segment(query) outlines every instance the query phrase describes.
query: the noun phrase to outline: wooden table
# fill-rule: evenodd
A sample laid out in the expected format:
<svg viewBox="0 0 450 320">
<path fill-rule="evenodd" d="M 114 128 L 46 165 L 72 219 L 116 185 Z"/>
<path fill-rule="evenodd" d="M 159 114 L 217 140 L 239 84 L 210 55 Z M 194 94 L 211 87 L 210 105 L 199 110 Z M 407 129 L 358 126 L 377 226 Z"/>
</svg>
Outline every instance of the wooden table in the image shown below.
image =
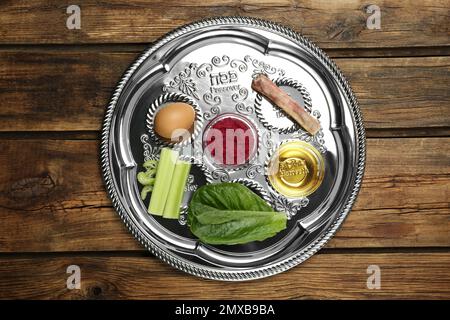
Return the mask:
<svg viewBox="0 0 450 320">
<path fill-rule="evenodd" d="M 0 9 L 0 298 L 76 299 L 119 298 L 155 299 L 164 298 L 242 298 L 287 299 L 310 298 L 450 298 L 450 224 L 449 195 L 450 169 L 450 60 L 449 1 L 382 1 L 338 1 L 245 0 L 207 1 L 158 0 L 149 2 L 141 0 L 74 1 L 81 9 L 81 29 L 69 30 L 66 25 L 67 7 L 72 1 L 44 0 L 1 1 Z M 247 283 L 227 283 L 198 279 L 171 268 L 142 249 L 126 229 L 113 209 L 105 191 L 99 168 L 99 132 L 105 107 L 120 76 L 147 45 L 173 28 L 200 18 L 223 15 L 245 15 L 268 19 L 288 25 L 312 39 L 331 56 L 349 79 L 360 103 L 367 131 L 367 167 L 361 192 L 354 208 L 335 237 L 317 254 L 305 263 L 277 276 Z M 381 30 L 366 28 L 367 8 L 371 3 L 381 7 Z M 66 286 L 68 265 L 78 265 L 81 269 L 81 290 L 69 290 Z M 381 289 L 368 289 L 368 265 L 378 265 L 381 271 Z"/>
</svg>

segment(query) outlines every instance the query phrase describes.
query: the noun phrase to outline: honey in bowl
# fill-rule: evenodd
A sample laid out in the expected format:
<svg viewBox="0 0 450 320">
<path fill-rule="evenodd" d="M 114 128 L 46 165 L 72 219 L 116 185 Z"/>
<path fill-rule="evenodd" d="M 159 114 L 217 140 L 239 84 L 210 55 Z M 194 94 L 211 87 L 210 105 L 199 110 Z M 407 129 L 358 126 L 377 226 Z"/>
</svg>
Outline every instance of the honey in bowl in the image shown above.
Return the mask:
<svg viewBox="0 0 450 320">
<path fill-rule="evenodd" d="M 268 174 L 269 182 L 276 191 L 285 196 L 291 198 L 300 198 L 305 197 L 313 193 L 319 187 L 323 180 L 324 174 L 324 161 L 322 156 L 318 150 L 308 143 L 301 141 L 289 141 L 281 145 L 271 158 L 268 168 Z"/>
</svg>

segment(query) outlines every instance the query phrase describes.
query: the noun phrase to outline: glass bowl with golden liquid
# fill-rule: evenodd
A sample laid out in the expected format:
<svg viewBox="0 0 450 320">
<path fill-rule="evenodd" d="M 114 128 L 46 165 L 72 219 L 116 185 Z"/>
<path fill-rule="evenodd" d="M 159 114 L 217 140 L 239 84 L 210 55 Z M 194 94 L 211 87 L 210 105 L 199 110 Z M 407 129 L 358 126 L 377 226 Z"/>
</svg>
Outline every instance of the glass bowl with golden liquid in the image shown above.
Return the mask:
<svg viewBox="0 0 450 320">
<path fill-rule="evenodd" d="M 282 143 L 278 149 L 272 155 L 268 165 L 268 179 L 272 187 L 283 196 L 290 198 L 302 198 L 308 196 L 318 189 L 323 180 L 325 171 L 324 160 L 320 152 L 310 144 L 299 140 L 295 140 Z"/>
</svg>

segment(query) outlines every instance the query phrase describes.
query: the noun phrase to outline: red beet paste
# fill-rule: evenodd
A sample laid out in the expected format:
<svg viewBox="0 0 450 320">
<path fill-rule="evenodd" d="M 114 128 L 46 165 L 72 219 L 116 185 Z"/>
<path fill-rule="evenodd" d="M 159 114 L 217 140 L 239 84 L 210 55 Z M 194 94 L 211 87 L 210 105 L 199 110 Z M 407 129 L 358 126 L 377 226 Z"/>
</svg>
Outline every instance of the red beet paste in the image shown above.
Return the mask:
<svg viewBox="0 0 450 320">
<path fill-rule="evenodd" d="M 224 117 L 211 125 L 207 131 L 205 138 L 206 152 L 209 152 L 216 163 L 228 165 L 238 165 L 246 163 L 252 155 L 256 142 L 253 132 L 247 123 L 235 117 Z"/>
</svg>

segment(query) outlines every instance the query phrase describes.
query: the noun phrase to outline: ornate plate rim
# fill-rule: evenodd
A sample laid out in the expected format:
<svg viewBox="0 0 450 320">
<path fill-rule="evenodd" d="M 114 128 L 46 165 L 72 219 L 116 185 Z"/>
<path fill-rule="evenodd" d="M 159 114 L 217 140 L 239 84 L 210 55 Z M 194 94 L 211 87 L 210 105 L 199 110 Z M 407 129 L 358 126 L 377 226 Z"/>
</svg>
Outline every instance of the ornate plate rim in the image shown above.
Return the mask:
<svg viewBox="0 0 450 320">
<path fill-rule="evenodd" d="M 237 281 L 259 279 L 283 272 L 301 263 L 309 258 L 325 245 L 336 232 L 352 208 L 360 189 L 365 167 L 365 133 L 362 116 L 355 96 L 348 82 L 334 62 L 320 48 L 305 37 L 291 29 L 280 24 L 261 19 L 241 16 L 230 16 L 228 17 L 213 17 L 190 23 L 175 29 L 162 37 L 144 51 L 127 70 L 119 82 L 106 109 L 102 127 L 100 149 L 101 168 L 105 185 L 113 206 L 126 226 L 137 240 L 155 256 L 176 268 L 192 275 L 215 280 Z M 126 83 L 147 57 L 171 40 L 194 30 L 213 25 L 240 25 L 238 24 L 258 28 L 281 35 L 301 46 L 320 61 L 328 70 L 333 77 L 341 86 L 349 103 L 351 112 L 355 122 L 355 129 L 357 148 L 357 167 L 352 190 L 346 201 L 342 211 L 337 215 L 332 223 L 322 234 L 303 250 L 281 261 L 265 266 L 248 270 L 222 270 L 218 268 L 205 266 L 191 262 L 163 248 L 159 247 L 146 237 L 128 216 L 123 208 L 114 185 L 110 166 L 109 151 L 110 132 L 112 116 L 119 97 Z"/>
</svg>

